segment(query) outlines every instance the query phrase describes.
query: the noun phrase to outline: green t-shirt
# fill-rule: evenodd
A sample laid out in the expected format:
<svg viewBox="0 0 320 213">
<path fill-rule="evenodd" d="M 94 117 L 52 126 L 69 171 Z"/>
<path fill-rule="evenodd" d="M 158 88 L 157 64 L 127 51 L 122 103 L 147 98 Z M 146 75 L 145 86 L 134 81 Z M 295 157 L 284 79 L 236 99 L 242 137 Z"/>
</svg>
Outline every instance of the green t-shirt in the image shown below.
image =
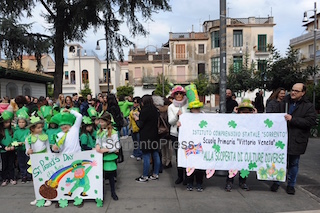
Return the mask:
<svg viewBox="0 0 320 213">
<path fill-rule="evenodd" d="M 13 137 L 12 141 L 22 142 L 24 143 L 20 146 L 16 147 L 16 151 L 17 150 L 25 151 L 26 150 L 25 147 L 25 143 L 26 137 L 30 134 L 30 130 L 26 128 L 22 129 L 21 129 L 18 127 L 16 127 L 16 129 L 13 135 Z"/>
<path fill-rule="evenodd" d="M 56 139 L 55 137 L 58 133 L 62 131 L 60 127 L 55 129 L 54 128 L 50 128 L 46 130 L 46 134 L 48 135 L 49 144 L 52 145 L 54 145 L 56 143 Z"/>
<path fill-rule="evenodd" d="M 81 134 L 80 139 L 81 146 L 84 145 L 86 145 L 91 148 L 95 148 L 95 141 L 90 134 L 83 134 L 85 133 Z"/>
<path fill-rule="evenodd" d="M 4 151 L 4 147 L 8 146 L 12 143 L 13 139 L 12 141 L 13 138 L 10 134 L 8 129 L 5 129 L 5 137 L 1 140 L 1 144 L 3 147 L 3 149 L 1 149 L 0 152 L 3 153 L 7 151 L 5 149 Z"/>
</svg>

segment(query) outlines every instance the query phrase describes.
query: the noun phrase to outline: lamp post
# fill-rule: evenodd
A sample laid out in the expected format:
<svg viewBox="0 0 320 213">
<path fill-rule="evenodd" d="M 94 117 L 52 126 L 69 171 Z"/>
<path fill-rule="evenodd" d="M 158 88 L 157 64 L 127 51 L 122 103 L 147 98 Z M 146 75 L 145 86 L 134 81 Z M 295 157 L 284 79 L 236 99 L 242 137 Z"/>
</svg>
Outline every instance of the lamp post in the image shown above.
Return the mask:
<svg viewBox="0 0 320 213">
<path fill-rule="evenodd" d="M 308 22 L 307 12 L 310 11 L 314 11 L 314 42 L 313 46 L 314 46 L 314 71 L 313 81 L 314 85 L 313 92 L 313 104 L 315 107 L 315 96 L 316 96 L 315 92 L 317 83 L 316 76 L 317 69 L 316 56 L 316 42 L 317 28 L 317 11 L 316 2 L 314 2 L 314 9 L 312 10 L 305 11 L 304 14 L 303 22 Z"/>
<path fill-rule="evenodd" d="M 164 75 L 164 56 L 163 49 L 168 49 L 170 51 L 170 49 L 165 47 L 164 48 L 162 44 L 161 48 L 162 60 L 162 96 L 165 97 L 164 86 L 165 82 Z M 168 52 L 169 55 L 171 53 L 169 52 Z"/>
<path fill-rule="evenodd" d="M 81 84 L 82 78 L 81 80 L 82 75 L 81 68 L 81 57 L 80 59 L 81 49 L 79 48 L 77 49 L 79 60 L 79 75 L 80 73 L 79 77 L 80 91 L 81 93 Z"/>
<path fill-rule="evenodd" d="M 109 63 L 109 55 L 108 42 L 108 38 L 106 33 L 106 38 L 104 38 L 97 40 L 97 43 L 96 50 L 100 50 L 99 41 L 104 40 L 106 40 L 106 55 L 107 71 L 107 93 L 110 94 L 110 78 Z"/>
</svg>

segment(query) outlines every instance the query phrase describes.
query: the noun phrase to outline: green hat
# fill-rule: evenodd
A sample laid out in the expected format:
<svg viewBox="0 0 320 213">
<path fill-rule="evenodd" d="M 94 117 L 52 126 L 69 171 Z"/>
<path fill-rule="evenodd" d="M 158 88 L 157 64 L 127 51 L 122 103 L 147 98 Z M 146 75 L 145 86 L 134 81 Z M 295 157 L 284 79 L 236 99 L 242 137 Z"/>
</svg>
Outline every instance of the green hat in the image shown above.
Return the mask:
<svg viewBox="0 0 320 213">
<path fill-rule="evenodd" d="M 91 118 L 87 116 L 83 116 L 82 121 L 84 124 L 88 125 L 92 124 L 92 122 Z"/>
<path fill-rule="evenodd" d="M 3 111 L 0 117 L 4 120 L 2 121 L 12 120 L 14 116 L 13 112 L 6 110 L 4 111 Z"/>
<path fill-rule="evenodd" d="M 245 108 L 247 108 L 253 111 L 254 109 L 254 107 L 249 99 L 243 99 L 243 100 L 238 107 L 238 109 Z"/>
<path fill-rule="evenodd" d="M 87 111 L 90 117 L 90 118 L 95 117 L 99 116 L 98 115 L 98 114 L 95 108 L 93 107 L 89 107 Z"/>
<path fill-rule="evenodd" d="M 115 160 L 118 158 L 118 155 L 114 153 L 106 153 L 105 155 L 104 153 L 103 159 L 104 163 L 103 161 L 103 170 L 106 171 L 113 171 L 117 169 L 117 165 Z"/>
<path fill-rule="evenodd" d="M 69 109 L 72 110 L 79 112 L 77 113 L 80 113 L 80 109 L 76 107 L 72 107 L 72 108 Z"/>
<path fill-rule="evenodd" d="M 75 161 L 70 165 L 73 167 L 72 173 L 73 172 L 77 169 L 81 168 L 85 168 L 85 165 L 84 167 L 82 163 L 84 162 L 81 160 L 77 160 Z"/>
<path fill-rule="evenodd" d="M 74 123 L 76 119 L 76 117 L 72 114 L 67 112 L 64 112 L 60 113 L 54 116 L 57 116 L 57 119 L 59 123 L 57 124 L 60 126 L 64 125 L 68 125 L 72 126 Z"/>
<path fill-rule="evenodd" d="M 52 123 L 59 125 L 59 116 L 55 115 L 52 117 L 51 118 L 49 122 L 48 121 L 49 124 Z"/>
<path fill-rule="evenodd" d="M 53 108 L 53 115 L 54 115 L 58 114 L 60 110 L 58 105 L 54 105 Z"/>
<path fill-rule="evenodd" d="M 44 123 L 44 122 L 41 118 L 41 117 L 33 115 L 30 117 L 30 121 L 28 126 L 26 127 L 29 128 L 40 123 Z"/>
<path fill-rule="evenodd" d="M 29 119 L 28 110 L 26 107 L 23 107 L 19 109 L 16 113 L 16 115 L 18 119 L 22 119 L 26 120 Z"/>
<path fill-rule="evenodd" d="M 50 120 L 51 116 L 52 116 L 53 110 L 51 106 L 45 106 L 45 105 L 41 107 L 40 110 L 43 117 L 44 118 Z"/>
<path fill-rule="evenodd" d="M 203 107 L 203 103 L 199 101 L 199 98 L 196 86 L 197 85 L 191 84 L 185 87 L 186 93 L 186 95 L 188 99 L 188 108 L 190 109 L 197 108 L 201 108 Z"/>
</svg>

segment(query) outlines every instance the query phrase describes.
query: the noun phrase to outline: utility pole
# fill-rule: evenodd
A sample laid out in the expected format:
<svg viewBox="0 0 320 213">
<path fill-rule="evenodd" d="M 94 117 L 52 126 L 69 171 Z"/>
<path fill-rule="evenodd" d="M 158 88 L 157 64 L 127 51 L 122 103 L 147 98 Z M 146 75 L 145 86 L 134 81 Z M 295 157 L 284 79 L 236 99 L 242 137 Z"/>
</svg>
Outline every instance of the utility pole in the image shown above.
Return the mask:
<svg viewBox="0 0 320 213">
<path fill-rule="evenodd" d="M 220 0 L 220 35 L 219 33 L 220 39 L 220 90 L 219 88 L 220 102 L 219 106 L 220 108 L 220 113 L 225 113 L 226 111 L 226 94 L 225 96 L 226 90 L 226 0 Z"/>
</svg>

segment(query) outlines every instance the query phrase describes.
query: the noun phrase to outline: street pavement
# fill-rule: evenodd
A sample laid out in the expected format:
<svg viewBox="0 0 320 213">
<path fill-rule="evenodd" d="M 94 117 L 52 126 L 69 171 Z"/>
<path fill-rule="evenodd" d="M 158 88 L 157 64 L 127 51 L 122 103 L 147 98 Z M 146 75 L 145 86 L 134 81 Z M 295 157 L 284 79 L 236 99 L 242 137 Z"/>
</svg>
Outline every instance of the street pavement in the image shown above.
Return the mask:
<svg viewBox="0 0 320 213">
<path fill-rule="evenodd" d="M 231 193 L 224 190 L 225 182 L 225 177 L 215 176 L 210 179 L 205 179 L 203 184 L 204 188 L 204 192 L 190 191 L 186 191 L 186 186 L 173 184 L 176 178 L 175 162 L 173 168 L 163 170 L 159 180 L 155 180 L 144 183 L 139 183 L 134 180 L 142 173 L 142 161 L 137 161 L 129 157 L 132 151 L 132 141 L 130 138 L 122 141 L 124 149 L 125 161 L 118 166 L 118 177 L 116 185 L 116 190 L 119 200 L 114 202 L 110 195 L 110 189 L 108 184 L 104 186 L 105 195 L 104 200 L 104 206 L 101 208 L 96 207 L 95 201 L 86 201 L 82 208 L 74 207 L 71 201 L 68 207 L 62 209 L 58 209 L 53 206 L 39 208 L 28 205 L 34 198 L 33 183 L 21 184 L 20 180 L 16 186 L 9 185 L 5 187 L 0 187 L 0 213 L 31 213 L 58 212 L 77 213 L 84 212 L 88 213 L 92 212 L 99 213 L 105 212 L 112 213 L 137 213 L 164 212 L 169 213 L 173 212 L 177 213 L 182 212 L 254 212 L 296 212 L 313 213 L 320 212 L 320 159 L 319 155 L 320 151 L 320 139 L 310 139 L 306 154 L 301 157 L 300 168 L 295 195 L 288 195 L 285 191 L 286 184 L 282 183 L 281 187 L 277 193 L 272 192 L 268 189 L 272 183 L 264 181 L 257 181 L 255 172 L 250 174 L 247 182 L 250 187 L 251 191 L 244 191 L 238 187 L 238 178 L 235 178 L 234 188 Z"/>
</svg>

